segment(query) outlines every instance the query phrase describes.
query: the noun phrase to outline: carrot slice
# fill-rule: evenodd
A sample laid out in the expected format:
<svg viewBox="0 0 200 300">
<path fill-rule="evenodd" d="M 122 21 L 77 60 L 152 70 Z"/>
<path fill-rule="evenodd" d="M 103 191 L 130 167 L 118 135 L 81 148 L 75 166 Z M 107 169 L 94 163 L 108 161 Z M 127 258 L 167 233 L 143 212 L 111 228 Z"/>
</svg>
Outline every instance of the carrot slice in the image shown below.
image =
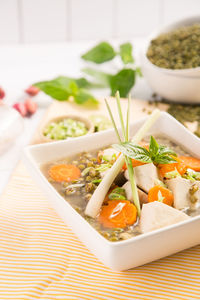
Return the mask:
<svg viewBox="0 0 200 300">
<path fill-rule="evenodd" d="M 140 166 L 146 164 L 142 162 L 134 159 L 132 159 L 132 166 L 135 167 Z M 126 163 L 124 163 L 123 168 L 125 171 L 127 168 L 127 167 Z"/>
<path fill-rule="evenodd" d="M 168 189 L 164 187 L 157 185 L 153 187 L 149 190 L 148 197 L 148 202 L 159 201 L 160 201 L 167 205 L 172 206 L 174 198 L 172 192 Z"/>
<path fill-rule="evenodd" d="M 194 170 L 195 171 L 200 171 L 200 159 L 198 159 L 193 157 L 185 156 L 181 156 L 178 158 L 180 158 L 182 162 L 186 165 L 186 167 Z"/>
<path fill-rule="evenodd" d="M 69 164 L 58 164 L 60 165 L 55 165 L 50 168 L 49 170 L 49 174 L 52 179 L 58 182 L 60 182 L 64 181 L 69 182 L 75 180 L 79 178 L 81 174 L 81 172 L 79 168 L 73 165 Z"/>
<path fill-rule="evenodd" d="M 169 172 L 174 171 L 176 168 L 177 170 L 178 171 L 180 175 L 182 175 L 186 172 L 187 168 L 185 164 L 180 158 L 176 157 L 173 158 L 178 161 L 176 162 L 178 163 L 164 164 L 159 164 L 158 166 L 160 175 L 162 176 L 160 177 L 165 177 L 165 174 Z"/>
<path fill-rule="evenodd" d="M 100 214 L 98 218 L 99 222 L 105 227 L 110 228 L 123 228 L 129 225 L 131 225 L 135 223 L 137 219 L 137 210 L 134 204 L 127 200 L 109 200 L 106 205 L 102 206 Z"/>
</svg>

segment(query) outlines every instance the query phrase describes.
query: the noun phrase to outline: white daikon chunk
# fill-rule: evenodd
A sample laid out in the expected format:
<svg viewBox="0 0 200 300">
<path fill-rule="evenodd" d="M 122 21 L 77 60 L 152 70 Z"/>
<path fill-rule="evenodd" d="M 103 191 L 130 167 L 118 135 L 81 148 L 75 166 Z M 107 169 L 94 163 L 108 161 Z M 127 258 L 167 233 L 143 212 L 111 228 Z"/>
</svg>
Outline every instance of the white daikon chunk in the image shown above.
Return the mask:
<svg viewBox="0 0 200 300">
<path fill-rule="evenodd" d="M 190 217 L 184 213 L 163 203 L 158 201 L 154 201 L 143 205 L 142 207 L 139 226 L 142 233 L 150 232 L 151 231 L 167 226 L 178 223 L 185 220 L 189 219 Z"/>
</svg>

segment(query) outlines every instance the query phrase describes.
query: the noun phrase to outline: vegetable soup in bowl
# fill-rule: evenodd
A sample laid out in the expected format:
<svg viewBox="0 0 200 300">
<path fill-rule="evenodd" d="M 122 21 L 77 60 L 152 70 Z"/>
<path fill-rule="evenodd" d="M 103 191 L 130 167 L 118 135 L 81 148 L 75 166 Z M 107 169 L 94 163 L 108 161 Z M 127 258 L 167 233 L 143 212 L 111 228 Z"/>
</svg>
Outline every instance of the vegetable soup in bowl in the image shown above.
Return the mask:
<svg viewBox="0 0 200 300">
<path fill-rule="evenodd" d="M 46 193 L 52 205 L 64 221 L 68 224 L 83 243 L 107 266 L 114 270 L 121 271 L 144 264 L 193 246 L 200 242 L 200 204 L 199 158 L 200 140 L 167 113 L 162 112 L 159 116 L 154 114 L 154 124 L 149 128 L 149 121 L 152 117 L 134 122 L 130 126 L 130 136 L 135 137 L 129 142 L 118 143 L 113 129 L 74 139 L 47 144 L 30 146 L 25 149 L 25 161 L 31 174 Z M 134 175 L 131 179 L 131 169 Z"/>
</svg>

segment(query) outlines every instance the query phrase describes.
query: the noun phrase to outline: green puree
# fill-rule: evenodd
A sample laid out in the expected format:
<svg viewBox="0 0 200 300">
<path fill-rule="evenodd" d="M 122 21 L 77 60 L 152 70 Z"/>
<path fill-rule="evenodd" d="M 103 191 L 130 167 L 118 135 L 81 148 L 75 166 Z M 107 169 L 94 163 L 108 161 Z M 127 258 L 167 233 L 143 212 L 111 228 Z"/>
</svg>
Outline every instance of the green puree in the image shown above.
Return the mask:
<svg viewBox="0 0 200 300">
<path fill-rule="evenodd" d="M 54 140 L 63 140 L 68 138 L 69 137 L 78 137 L 84 135 L 88 132 L 88 130 L 83 122 L 79 121 L 69 118 L 56 122 L 51 122 L 45 129 L 43 134 L 47 137 Z"/>
</svg>

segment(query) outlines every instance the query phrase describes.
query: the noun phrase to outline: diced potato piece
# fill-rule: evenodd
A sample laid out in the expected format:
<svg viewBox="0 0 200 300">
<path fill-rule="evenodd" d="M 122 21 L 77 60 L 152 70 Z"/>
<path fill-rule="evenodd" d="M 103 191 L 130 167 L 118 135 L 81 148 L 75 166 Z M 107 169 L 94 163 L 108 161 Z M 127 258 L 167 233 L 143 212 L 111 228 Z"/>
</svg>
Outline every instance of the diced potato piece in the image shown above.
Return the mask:
<svg viewBox="0 0 200 300">
<path fill-rule="evenodd" d="M 189 191 L 191 184 L 189 180 L 179 177 L 174 178 L 169 180 L 166 180 L 166 184 L 167 186 L 172 192 L 174 196 L 174 207 L 178 209 L 182 209 L 185 208 L 190 207 L 189 198 Z"/>
<path fill-rule="evenodd" d="M 125 189 L 125 193 L 126 193 L 127 200 L 131 201 L 133 200 L 131 187 L 130 181 L 128 181 L 121 187 Z M 138 188 L 138 193 L 139 199 L 141 204 L 149 202 L 148 201 L 148 195 L 144 192 Z"/>
<path fill-rule="evenodd" d="M 137 186 L 147 193 L 155 184 L 155 180 L 157 180 L 159 179 L 157 170 L 156 166 L 152 163 L 148 163 L 140 166 L 135 167 L 134 170 L 135 178 Z M 128 170 L 127 171 L 126 169 L 125 174 L 126 179 L 129 179 Z"/>
<path fill-rule="evenodd" d="M 163 227 L 178 223 L 179 222 L 189 219 L 190 217 L 184 213 L 163 203 L 158 201 L 154 201 L 143 205 L 141 212 L 139 227 L 140 227 L 140 231 L 143 233 L 149 232 Z"/>
<path fill-rule="evenodd" d="M 193 209 L 199 205 L 200 205 L 200 182 L 196 181 L 191 181 L 187 179 L 179 177 L 177 177 L 166 181 L 166 183 L 167 187 L 171 190 L 174 196 L 174 207 L 178 209 L 190 208 L 194 208 Z M 194 188 L 194 192 L 193 194 L 189 191 Z"/>
</svg>

